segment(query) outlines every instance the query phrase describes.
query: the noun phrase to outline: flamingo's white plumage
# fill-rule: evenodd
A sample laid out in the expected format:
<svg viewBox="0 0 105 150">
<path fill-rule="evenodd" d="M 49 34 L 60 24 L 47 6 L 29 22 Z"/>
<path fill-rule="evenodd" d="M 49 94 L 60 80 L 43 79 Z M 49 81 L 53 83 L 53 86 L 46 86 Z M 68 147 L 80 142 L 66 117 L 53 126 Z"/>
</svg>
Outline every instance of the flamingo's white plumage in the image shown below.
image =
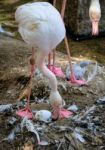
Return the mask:
<svg viewBox="0 0 105 150">
<path fill-rule="evenodd" d="M 21 35 L 25 42 L 32 46 L 32 47 L 36 47 L 43 52 L 44 52 L 47 54 L 61 42 L 65 36 L 65 28 L 59 13 L 52 5 L 46 2 L 37 2 L 33 3 L 28 3 L 21 6 L 17 8 L 15 15 L 16 20 L 19 24 L 19 31 Z"/>
<path fill-rule="evenodd" d="M 37 50 L 37 66 L 42 72 L 49 80 L 50 85 L 51 89 L 50 98 L 50 102 L 53 108 L 61 108 L 62 106 L 62 98 L 59 93 L 57 89 L 57 80 L 54 74 L 46 67 L 45 62 L 45 58 L 60 42 L 64 39 L 65 35 L 65 27 L 59 12 L 49 3 L 47 2 L 35 2 L 33 3 L 29 3 L 19 6 L 16 11 L 15 16 L 17 23 L 18 21 L 19 32 L 26 43 L 32 47 L 36 48 Z"/>
<path fill-rule="evenodd" d="M 92 35 L 97 35 L 99 31 L 99 28 L 98 30 L 99 26 L 99 22 L 101 17 L 101 11 L 100 4 L 99 0 L 91 0 L 89 11 L 89 16 L 92 23 Z"/>
</svg>

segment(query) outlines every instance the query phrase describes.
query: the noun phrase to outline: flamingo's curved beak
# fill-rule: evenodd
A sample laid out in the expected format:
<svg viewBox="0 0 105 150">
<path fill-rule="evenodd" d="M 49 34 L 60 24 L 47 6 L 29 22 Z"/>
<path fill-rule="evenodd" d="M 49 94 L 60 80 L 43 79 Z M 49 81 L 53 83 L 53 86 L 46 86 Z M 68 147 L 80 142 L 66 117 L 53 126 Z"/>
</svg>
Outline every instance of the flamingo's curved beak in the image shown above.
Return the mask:
<svg viewBox="0 0 105 150">
<path fill-rule="evenodd" d="M 92 23 L 92 35 L 98 35 L 99 31 L 99 21 L 95 20 L 93 20 Z"/>
</svg>

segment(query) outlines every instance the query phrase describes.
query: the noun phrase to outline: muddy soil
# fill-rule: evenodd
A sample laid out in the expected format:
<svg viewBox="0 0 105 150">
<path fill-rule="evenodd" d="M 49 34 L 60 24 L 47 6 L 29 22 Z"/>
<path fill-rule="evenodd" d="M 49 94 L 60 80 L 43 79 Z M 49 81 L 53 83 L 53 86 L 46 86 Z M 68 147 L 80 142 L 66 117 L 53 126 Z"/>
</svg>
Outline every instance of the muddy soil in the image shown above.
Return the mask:
<svg viewBox="0 0 105 150">
<path fill-rule="evenodd" d="M 14 39 L 0 34 L 0 104 L 7 104 L 11 103 L 13 104 L 17 103 L 19 97 L 22 101 L 26 98 L 24 94 L 24 90 L 26 89 L 29 79 L 29 72 L 30 68 L 29 63 L 29 59 L 31 55 L 31 51 L 29 47 L 21 40 Z M 68 106 L 74 103 L 79 107 L 79 112 L 87 107 L 91 107 L 97 100 L 105 95 L 105 68 L 104 64 L 98 63 L 98 69 L 97 74 L 94 79 L 90 82 L 88 86 L 83 86 L 79 87 L 75 85 L 73 85 L 65 79 L 58 78 L 58 88 L 63 98 L 66 102 L 67 107 Z M 51 144 L 48 146 L 42 147 L 37 145 L 36 138 L 30 133 L 26 131 L 18 136 L 13 142 L 5 142 L 7 141 L 0 142 L 0 150 L 18 150 L 22 149 L 27 150 L 30 148 L 29 150 L 34 149 L 43 150 L 41 149 L 50 150 L 57 149 L 64 150 L 71 150 L 69 143 L 70 141 L 70 137 L 71 130 L 68 131 L 68 129 L 64 131 L 59 130 L 58 132 L 51 125 L 47 125 L 48 132 L 44 136 L 49 139 Z M 31 97 L 31 106 L 33 110 L 50 109 L 49 105 L 47 103 L 49 98 L 50 90 L 48 80 L 40 74 L 41 75 L 37 74 L 33 79 L 33 85 Z M 13 114 L 9 113 L 11 114 L 0 115 L 0 141 L 7 136 L 11 129 L 11 128 L 7 126 L 7 119 L 12 115 L 17 117 L 14 111 Z M 99 138 L 101 142 L 97 142 L 87 139 L 87 144 L 83 144 L 81 149 L 77 147 L 73 148 L 79 150 L 83 149 L 90 150 L 92 149 L 97 150 L 103 147 L 105 148 L 105 139 Z M 90 45 L 91 41 L 87 44 L 85 40 L 85 42 L 75 44 L 75 51 L 78 50 L 78 58 L 72 50 L 72 53 L 74 53 L 73 61 L 79 61 L 87 58 L 85 54 L 84 55 L 82 50 L 81 55 L 79 50 L 84 48 L 87 45 Z M 66 54 L 57 51 L 56 55 L 57 59 L 56 64 L 61 66 L 64 71 L 68 63 Z M 72 119 L 65 119 L 63 120 L 59 120 L 51 123 L 57 127 L 62 126 L 76 127 L 77 125 L 70 120 Z M 96 111 L 94 115 L 100 116 L 101 123 L 100 127 L 105 133 L 105 107 Z M 64 51 L 64 43 L 58 48 L 60 51 Z M 59 149 L 59 142 L 63 143 Z M 43 126 L 43 123 L 39 124 Z M 103 38 L 102 41 L 103 44 Z M 105 58 L 105 56 L 102 57 Z"/>
</svg>

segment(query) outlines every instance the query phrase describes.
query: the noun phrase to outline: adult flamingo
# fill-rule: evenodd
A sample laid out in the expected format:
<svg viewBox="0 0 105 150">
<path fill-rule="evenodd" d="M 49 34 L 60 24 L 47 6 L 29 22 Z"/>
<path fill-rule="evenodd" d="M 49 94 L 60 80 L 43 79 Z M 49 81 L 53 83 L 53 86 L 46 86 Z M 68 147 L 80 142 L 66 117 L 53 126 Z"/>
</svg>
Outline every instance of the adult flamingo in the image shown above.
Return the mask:
<svg viewBox="0 0 105 150">
<path fill-rule="evenodd" d="M 31 64 L 31 78 L 35 68 L 35 59 L 34 48 L 38 49 L 37 50 L 37 56 L 36 60 L 37 66 L 45 76 L 49 79 L 49 83 L 51 88 L 50 99 L 50 103 L 53 109 L 53 117 L 55 120 L 58 116 L 60 118 L 64 117 L 68 117 L 70 114 L 70 112 L 66 110 L 62 109 L 63 105 L 63 101 L 61 96 L 57 88 L 57 80 L 54 74 L 46 67 L 45 63 L 45 59 L 48 54 L 64 39 L 65 35 L 65 27 L 61 17 L 58 11 L 50 4 L 46 2 L 36 2 L 32 3 L 28 3 L 18 7 L 15 14 L 16 21 L 18 22 L 19 26 L 19 32 L 26 43 L 32 47 L 32 57 L 30 62 Z M 23 117 L 27 114 L 28 118 L 32 118 L 32 113 L 31 115 L 29 104 L 29 100 L 30 94 L 29 94 L 27 107 L 23 110 L 18 111 L 17 114 Z"/>
<path fill-rule="evenodd" d="M 101 17 L 101 11 L 100 4 L 99 0 L 91 0 L 89 11 L 89 16 L 92 23 L 92 35 L 98 35 L 99 31 L 99 28 L 98 30 L 99 26 L 99 22 Z"/>
</svg>

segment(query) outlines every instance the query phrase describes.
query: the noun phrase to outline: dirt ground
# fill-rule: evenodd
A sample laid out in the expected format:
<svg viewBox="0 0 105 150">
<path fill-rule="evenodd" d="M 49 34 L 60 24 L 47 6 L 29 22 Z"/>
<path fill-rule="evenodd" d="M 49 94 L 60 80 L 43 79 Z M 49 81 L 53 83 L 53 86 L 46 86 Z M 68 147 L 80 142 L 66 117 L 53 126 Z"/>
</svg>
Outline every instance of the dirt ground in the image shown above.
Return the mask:
<svg viewBox="0 0 105 150">
<path fill-rule="evenodd" d="M 13 114 L 9 113 L 0 115 L 0 150 L 22 150 L 20 149 L 29 150 L 35 149 L 40 150 L 54 150 L 52 149 L 61 150 L 89 150 L 93 149 L 96 150 L 100 150 L 105 149 L 105 113 L 105 106 L 96 109 L 94 113 L 94 117 L 99 116 L 100 120 L 100 127 L 104 135 L 104 136 L 99 136 L 96 140 L 93 136 L 91 131 L 87 131 L 88 135 L 85 144 L 80 143 L 76 144 L 72 138 L 72 143 L 73 147 L 70 146 L 71 136 L 70 138 L 71 132 L 71 128 L 78 127 L 78 125 L 71 119 L 67 119 L 55 121 L 49 124 L 37 123 L 42 126 L 46 125 L 45 126 L 48 130 L 44 135 L 48 140 L 50 144 L 49 146 L 38 146 L 36 141 L 32 134 L 26 131 L 23 133 L 18 135 L 13 142 L 2 141 L 3 138 L 7 137 L 7 136 L 11 129 L 11 127 L 7 125 L 7 121 L 9 117 L 13 116 L 17 117 L 14 110 Z M 0 104 L 10 104 L 8 103 L 16 104 L 20 96 L 22 101 L 25 97 L 23 92 L 26 87 L 29 80 L 29 59 L 31 55 L 31 51 L 30 50 L 23 41 L 15 39 L 2 35 L 0 35 Z M 81 86 L 79 87 L 75 85 L 70 84 L 69 82 L 64 79 L 58 79 L 58 88 L 63 98 L 66 102 L 66 107 L 71 105 L 71 104 L 75 103 L 79 108 L 78 114 L 83 110 L 87 108 L 92 107 L 97 100 L 105 96 L 105 71 L 104 60 L 102 65 L 99 61 L 98 65 L 98 69 L 97 74 L 94 79 L 90 82 L 88 86 Z M 48 82 L 46 78 L 41 75 L 36 75 L 33 79 L 33 85 L 31 97 L 31 106 L 33 110 L 50 109 L 47 103 L 49 96 L 50 91 Z M 79 42 L 75 43 L 75 47 L 75 51 L 72 50 L 73 57 L 73 61 L 78 61 L 91 58 L 96 59 L 98 55 L 92 55 L 92 57 L 88 56 L 88 53 L 85 54 L 82 50 L 88 45 L 92 48 L 91 41 L 87 44 L 86 41 L 79 44 Z M 57 51 L 57 65 L 60 65 L 65 72 L 65 68 L 68 63 L 66 54 Z M 64 52 L 64 45 L 62 44 L 58 49 Z M 70 47 L 73 47 L 74 43 L 72 42 Z M 60 129 L 63 125 L 66 129 Z M 99 56 L 99 57 L 103 55 L 103 51 Z M 76 54 L 76 48 L 79 51 Z M 102 44 L 103 42 L 105 39 L 102 39 Z M 105 56 L 103 56 L 103 61 L 105 58 Z M 94 45 L 97 46 L 97 44 Z M 78 53 L 78 58 L 77 56 Z"/>
</svg>

